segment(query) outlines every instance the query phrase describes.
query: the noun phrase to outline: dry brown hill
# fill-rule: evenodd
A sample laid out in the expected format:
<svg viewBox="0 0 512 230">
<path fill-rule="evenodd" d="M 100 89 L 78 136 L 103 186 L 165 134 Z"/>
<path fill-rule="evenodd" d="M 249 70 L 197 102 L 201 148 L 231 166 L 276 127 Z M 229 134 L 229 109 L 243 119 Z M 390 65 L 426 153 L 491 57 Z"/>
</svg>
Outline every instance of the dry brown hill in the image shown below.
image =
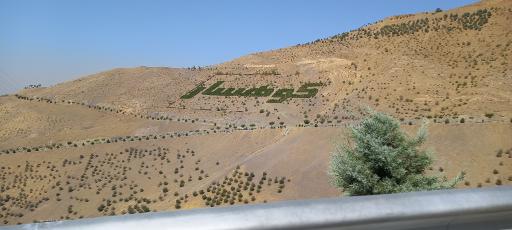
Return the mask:
<svg viewBox="0 0 512 230">
<path fill-rule="evenodd" d="M 335 142 L 345 138 L 344 127 L 360 120 L 367 107 L 387 113 L 402 121 L 404 129 L 413 134 L 423 120 L 429 121 L 430 138 L 425 146 L 436 152 L 436 164 L 429 172 L 452 176 L 464 169 L 469 174 L 461 187 L 474 187 L 512 184 L 512 26 L 512 0 L 490 0 L 447 11 L 395 16 L 352 31 L 306 44 L 253 54 L 211 67 L 182 69 L 145 67 L 112 70 L 45 88 L 21 90 L 17 94 L 0 97 L 0 224 L 9 224 L 188 208 L 334 196 L 342 194 L 328 184 L 327 165 Z M 238 89 L 266 86 L 276 92 L 282 89 L 297 89 L 306 83 L 323 83 L 313 98 L 289 98 L 280 103 L 269 103 L 274 94 L 256 97 L 197 95 L 187 99 L 180 97 L 201 84 L 207 87 L 223 80 L 222 87 Z"/>
</svg>

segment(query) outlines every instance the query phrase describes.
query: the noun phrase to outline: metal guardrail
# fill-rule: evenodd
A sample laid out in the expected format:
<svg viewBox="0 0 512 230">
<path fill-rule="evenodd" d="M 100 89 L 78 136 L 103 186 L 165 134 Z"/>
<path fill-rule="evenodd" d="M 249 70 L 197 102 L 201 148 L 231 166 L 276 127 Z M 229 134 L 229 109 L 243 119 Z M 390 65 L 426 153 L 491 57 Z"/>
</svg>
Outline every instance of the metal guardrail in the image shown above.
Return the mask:
<svg viewBox="0 0 512 230">
<path fill-rule="evenodd" d="M 471 189 L 463 189 L 366 196 L 279 202 L 274 203 L 176 211 L 138 214 L 53 222 L 8 226 L 0 229 L 79 229 L 90 230 L 119 229 L 124 230 L 139 229 L 508 229 L 512 229 L 512 186 L 500 186 L 502 187 Z"/>
</svg>

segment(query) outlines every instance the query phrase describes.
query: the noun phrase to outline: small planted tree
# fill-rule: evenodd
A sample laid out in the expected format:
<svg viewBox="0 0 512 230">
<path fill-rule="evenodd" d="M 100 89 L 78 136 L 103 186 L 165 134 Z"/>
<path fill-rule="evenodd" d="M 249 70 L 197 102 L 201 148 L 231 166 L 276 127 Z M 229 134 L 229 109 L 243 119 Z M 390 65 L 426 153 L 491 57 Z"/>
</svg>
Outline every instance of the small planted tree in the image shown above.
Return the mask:
<svg viewBox="0 0 512 230">
<path fill-rule="evenodd" d="M 333 185 L 344 190 L 349 195 L 364 195 L 392 193 L 449 188 L 453 187 L 464 178 L 464 172 L 460 173 L 458 177 L 449 181 L 444 177 L 425 175 L 425 171 L 432 163 L 432 157 L 424 150 L 418 149 L 426 141 L 426 130 L 424 126 L 419 130 L 417 136 L 413 138 L 408 137 L 400 128 L 399 122 L 384 114 L 370 111 L 370 115 L 359 124 L 350 128 L 350 141 L 346 144 L 339 144 L 332 156 L 329 173 Z"/>
</svg>

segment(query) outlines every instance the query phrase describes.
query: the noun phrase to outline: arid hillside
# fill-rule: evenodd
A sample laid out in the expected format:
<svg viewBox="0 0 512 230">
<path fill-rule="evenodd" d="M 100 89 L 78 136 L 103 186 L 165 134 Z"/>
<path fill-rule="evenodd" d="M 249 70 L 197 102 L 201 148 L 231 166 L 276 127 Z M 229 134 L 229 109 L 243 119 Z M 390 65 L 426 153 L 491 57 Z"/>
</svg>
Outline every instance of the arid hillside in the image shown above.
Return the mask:
<svg viewBox="0 0 512 230">
<path fill-rule="evenodd" d="M 216 65 L 183 69 L 173 68 L 141 67 L 111 70 L 48 87 L 21 90 L 15 94 L 0 96 L 0 225 L 158 211 L 338 196 L 343 194 L 331 185 L 327 174 L 329 159 L 335 144 L 347 140 L 346 127 L 356 123 L 367 113 L 367 108 L 387 113 L 400 120 L 404 129 L 412 136 L 423 122 L 429 122 L 429 137 L 425 147 L 435 153 L 435 165 L 427 172 L 452 177 L 462 170 L 468 172 L 461 188 L 512 184 L 512 2 L 508 0 L 488 0 L 451 10 L 390 17 L 349 32 L 299 45 L 245 56 Z"/>
</svg>

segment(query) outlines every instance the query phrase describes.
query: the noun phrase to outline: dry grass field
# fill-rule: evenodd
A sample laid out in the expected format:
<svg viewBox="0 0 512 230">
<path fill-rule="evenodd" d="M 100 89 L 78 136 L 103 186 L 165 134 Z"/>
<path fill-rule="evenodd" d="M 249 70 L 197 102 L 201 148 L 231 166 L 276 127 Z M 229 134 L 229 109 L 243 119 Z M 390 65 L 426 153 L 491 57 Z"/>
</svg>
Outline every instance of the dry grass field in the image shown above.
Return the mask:
<svg viewBox="0 0 512 230">
<path fill-rule="evenodd" d="M 342 192 L 330 185 L 327 173 L 330 155 L 334 149 L 334 144 L 347 140 L 346 127 L 356 123 L 365 115 L 366 107 L 386 113 L 400 120 L 404 130 L 413 135 L 423 122 L 428 122 L 429 137 L 424 147 L 434 152 L 435 163 L 428 173 L 452 177 L 462 170 L 468 173 L 460 188 L 512 185 L 512 12 L 512 0 L 486 0 L 475 4 L 448 11 L 395 16 L 346 33 L 291 47 L 248 55 L 228 62 L 206 67 L 184 69 L 144 67 L 111 70 L 49 87 L 21 90 L 15 94 L 0 96 L 0 225 L 183 209 L 269 202 L 280 200 L 303 199 L 340 196 Z M 269 103 L 269 97 L 215 96 L 200 93 L 188 100 L 180 97 L 199 85 L 210 86 L 221 80 L 224 88 L 248 88 L 266 86 L 275 89 L 297 89 L 305 83 L 323 83 L 313 98 L 289 98 L 280 103 Z"/>
</svg>

